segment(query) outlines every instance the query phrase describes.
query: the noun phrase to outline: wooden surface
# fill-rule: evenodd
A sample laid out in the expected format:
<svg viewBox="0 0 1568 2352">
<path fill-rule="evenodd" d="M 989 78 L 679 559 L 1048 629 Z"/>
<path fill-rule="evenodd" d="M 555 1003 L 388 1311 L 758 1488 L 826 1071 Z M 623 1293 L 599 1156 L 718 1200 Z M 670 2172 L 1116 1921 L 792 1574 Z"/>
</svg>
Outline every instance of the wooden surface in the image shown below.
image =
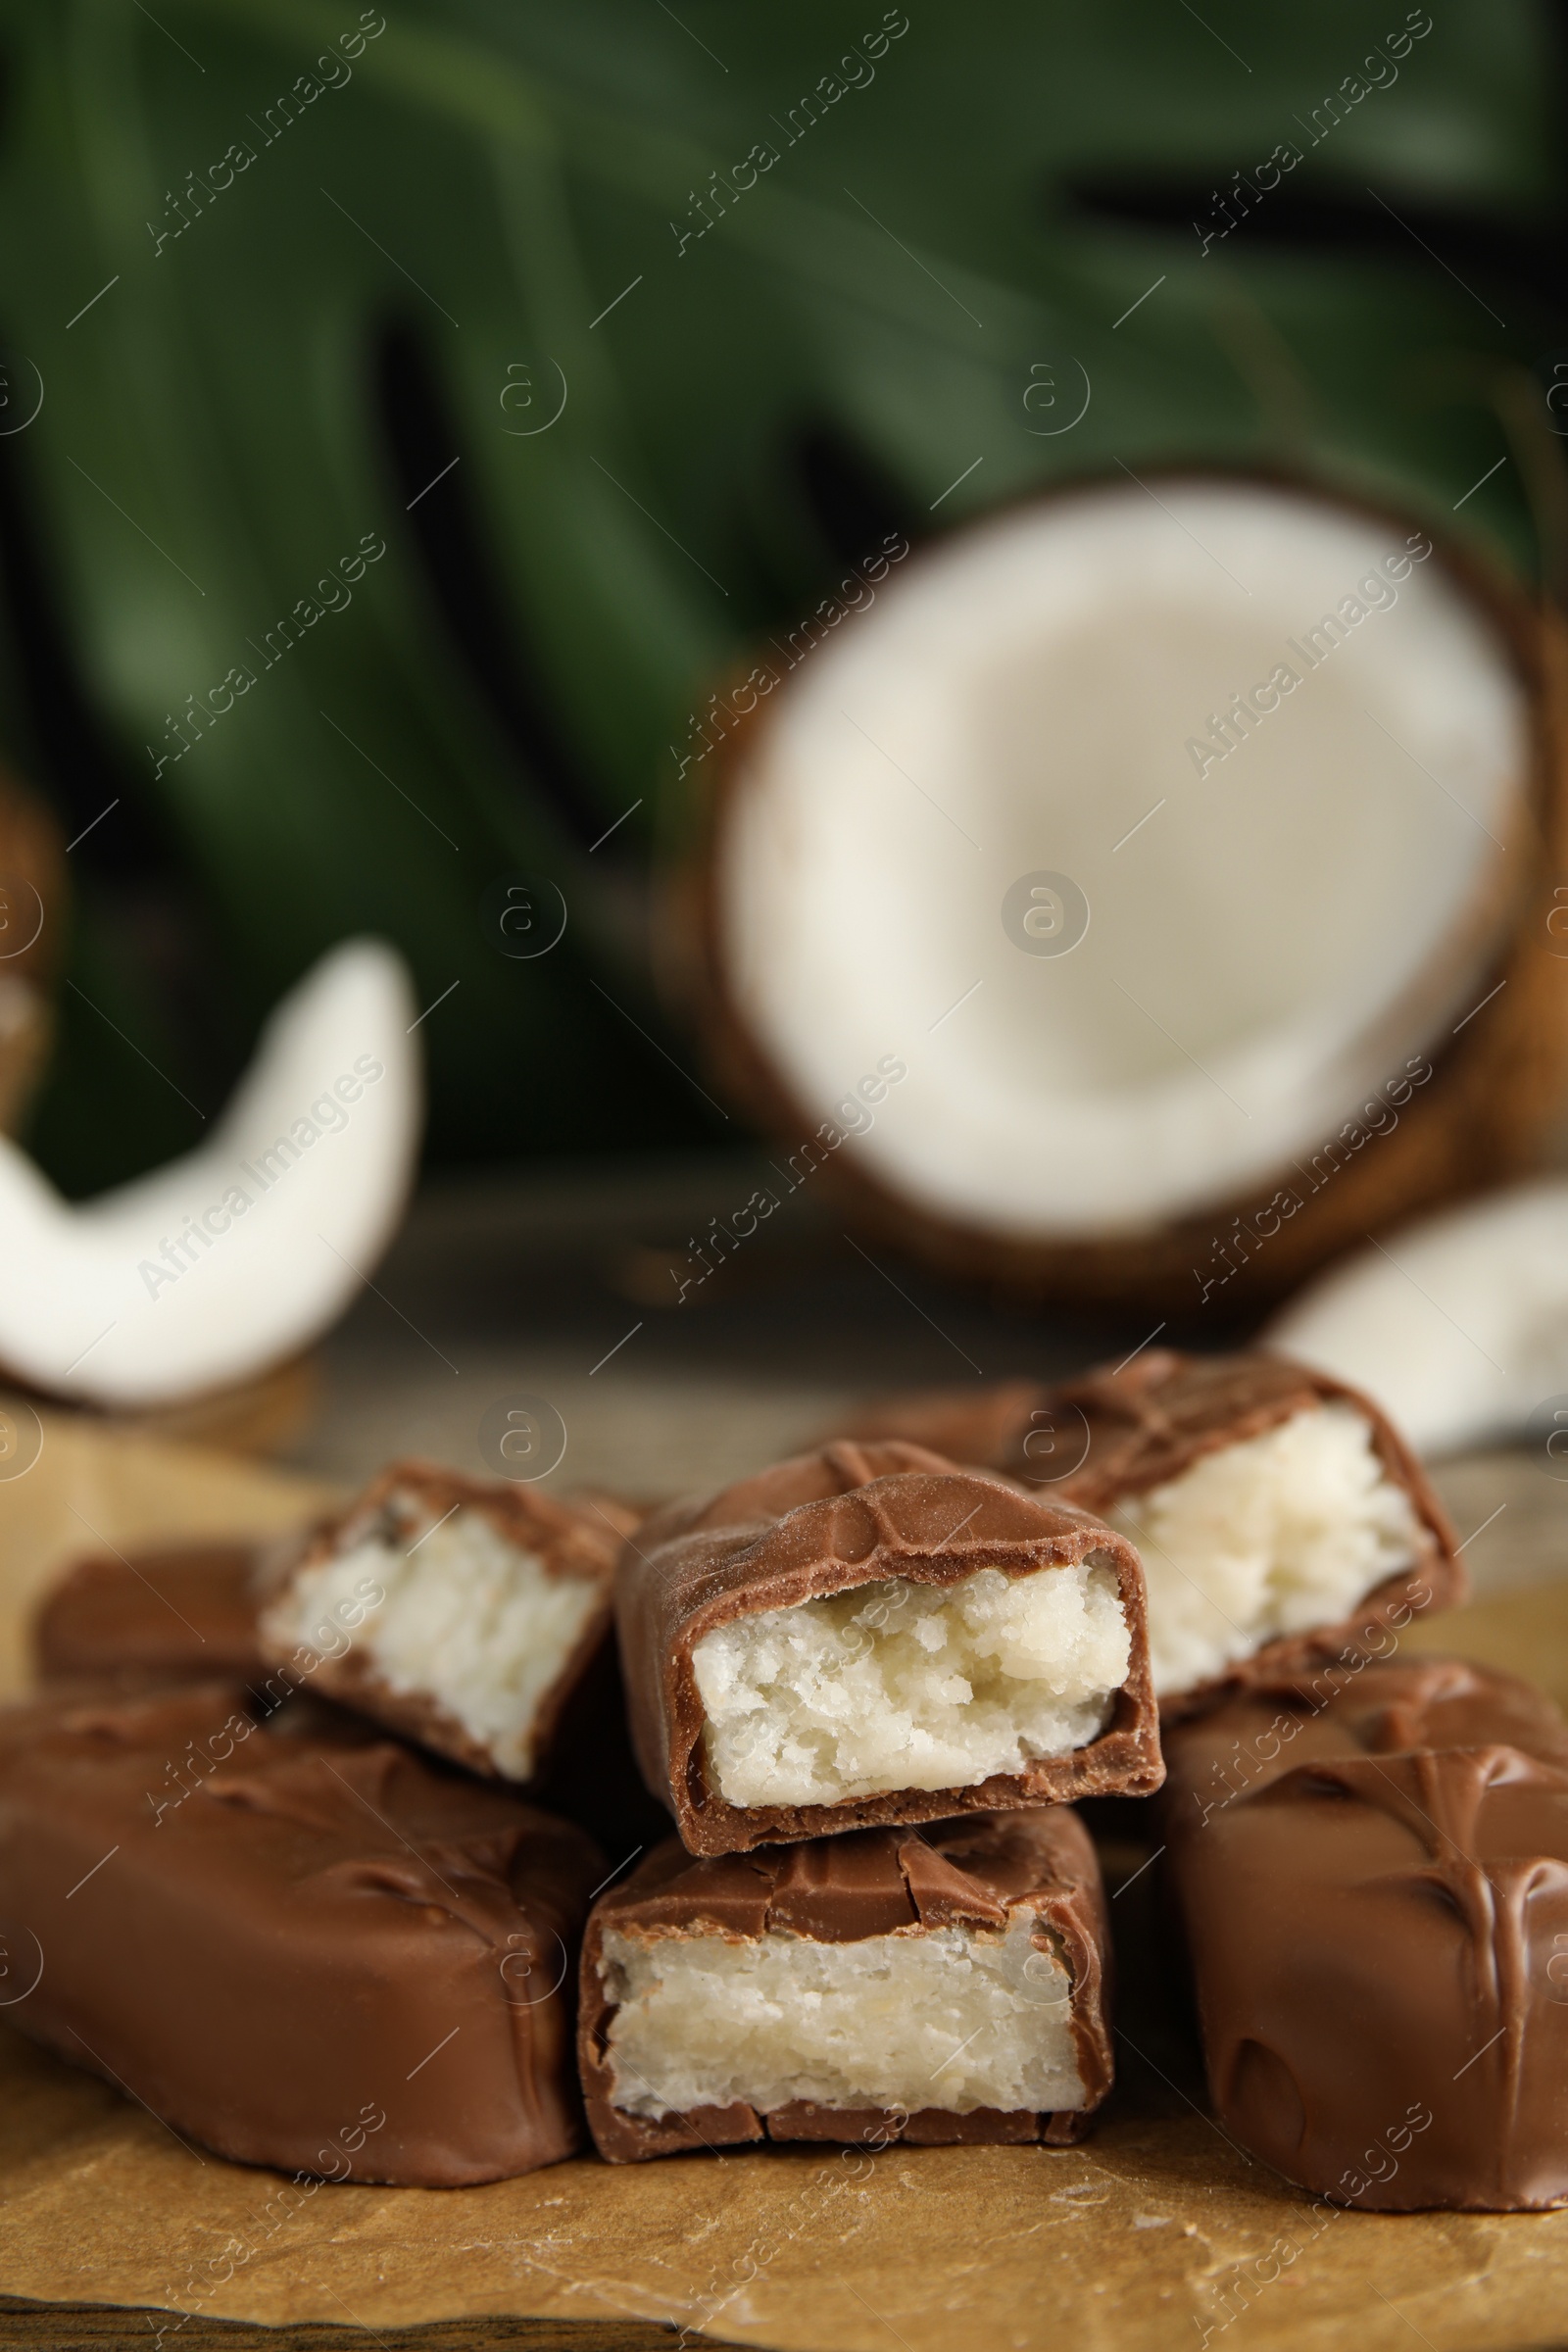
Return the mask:
<svg viewBox="0 0 1568 2352">
<path fill-rule="evenodd" d="M 641 2324 L 496 2318 L 422 2323 L 416 2327 L 369 2332 L 346 2326 L 324 2324 L 276 2328 L 194 2319 L 180 2323 L 174 2315 L 92 2304 L 47 2304 L 0 2295 L 0 2352 L 115 2352 L 131 2342 L 157 2347 L 159 2327 L 168 2327 L 164 2342 L 184 2352 L 354 2352 L 377 2342 L 389 2352 L 488 2352 L 505 2346 L 511 2352 L 668 2352 L 674 2340 L 669 2329 Z"/>
</svg>

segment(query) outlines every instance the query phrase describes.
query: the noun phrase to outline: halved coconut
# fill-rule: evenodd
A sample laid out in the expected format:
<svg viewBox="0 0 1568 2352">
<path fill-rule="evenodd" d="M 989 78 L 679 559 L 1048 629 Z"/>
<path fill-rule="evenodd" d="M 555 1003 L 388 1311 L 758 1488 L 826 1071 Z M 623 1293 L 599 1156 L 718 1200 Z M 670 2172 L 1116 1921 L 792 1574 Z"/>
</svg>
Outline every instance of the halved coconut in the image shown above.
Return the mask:
<svg viewBox="0 0 1568 2352">
<path fill-rule="evenodd" d="M 920 1255 L 1017 1288 L 1199 1303 L 1214 1290 L 1281 1289 L 1371 1224 L 1518 1166 L 1547 1116 L 1566 1054 L 1558 969 L 1544 925 L 1559 858 L 1566 872 L 1564 632 L 1514 590 L 1405 517 L 1264 478 L 1181 475 L 1079 485 L 957 532 L 895 572 L 828 636 L 774 648 L 731 704 L 748 711 L 720 750 L 691 913 L 699 1011 L 722 1074 L 766 1128 L 852 1192 L 864 1215 Z"/>
<path fill-rule="evenodd" d="M 76 1401 L 141 1408 L 241 1383 L 317 1339 L 360 1288 L 395 1230 L 413 1178 L 423 1111 L 417 1046 L 408 1033 L 416 1011 L 403 961 L 383 944 L 361 939 L 331 951 L 271 1014 L 253 1062 L 209 1142 L 170 1166 L 76 1207 L 62 1200 L 19 1147 L 0 1137 L 0 1367 L 33 1387 Z"/>
</svg>

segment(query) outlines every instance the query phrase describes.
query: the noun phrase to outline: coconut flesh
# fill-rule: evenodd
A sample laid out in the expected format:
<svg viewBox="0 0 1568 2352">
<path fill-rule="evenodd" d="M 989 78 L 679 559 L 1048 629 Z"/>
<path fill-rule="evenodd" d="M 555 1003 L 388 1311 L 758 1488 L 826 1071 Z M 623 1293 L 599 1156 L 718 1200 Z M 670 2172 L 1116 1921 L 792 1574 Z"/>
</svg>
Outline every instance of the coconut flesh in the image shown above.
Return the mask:
<svg viewBox="0 0 1568 2352">
<path fill-rule="evenodd" d="M 1298 1296 L 1265 1331 L 1265 1344 L 1373 1392 L 1419 1450 L 1435 1453 L 1533 1434 L 1539 1465 L 1556 1478 L 1568 1471 L 1568 1183 L 1548 1178 L 1402 1227 L 1378 1245 L 1352 1253 Z"/>
<path fill-rule="evenodd" d="M 859 1171 L 925 1217 L 996 1238 L 1044 1244 L 1132 1237 L 1275 1179 L 1467 1012 L 1488 986 L 1529 755 L 1528 702 L 1493 622 L 1416 533 L 1303 493 L 1246 481 L 1126 482 L 1020 508 L 955 536 L 909 565 L 800 663 L 739 745 L 716 852 L 717 956 L 732 1011 L 808 1135 L 884 1056 L 901 1056 L 908 1074 L 852 1123 Z M 1017 879 L 1043 871 L 1067 874 L 1088 900 L 1088 929 L 1067 954 L 1024 953 L 1003 923 L 1003 900 Z"/>
<path fill-rule="evenodd" d="M 332 950 L 275 1009 L 234 1097 L 199 1151 L 79 1206 L 65 1201 L 19 1146 L 0 1136 L 0 1364 L 6 1373 L 74 1401 L 136 1408 L 181 1399 L 247 1380 L 312 1343 L 337 1318 L 379 1257 L 400 1219 L 414 1172 L 423 1110 L 417 1045 L 408 1034 L 416 1009 L 405 965 L 390 948 L 362 939 Z"/>
</svg>

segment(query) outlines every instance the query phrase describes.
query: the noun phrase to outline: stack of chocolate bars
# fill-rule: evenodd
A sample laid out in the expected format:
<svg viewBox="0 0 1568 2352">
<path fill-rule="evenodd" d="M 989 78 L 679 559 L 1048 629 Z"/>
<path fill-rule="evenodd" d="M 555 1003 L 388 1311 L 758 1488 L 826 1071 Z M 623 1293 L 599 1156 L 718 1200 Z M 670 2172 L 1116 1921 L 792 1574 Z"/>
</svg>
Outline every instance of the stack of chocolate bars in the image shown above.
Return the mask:
<svg viewBox="0 0 1568 2352">
<path fill-rule="evenodd" d="M 601 1494 L 571 1502 L 405 1462 L 289 1548 L 86 1561 L 49 1595 L 36 1630 L 44 1695 L 0 1717 L 0 1929 L 38 1976 L 8 2016 L 203 2143 L 245 2161 L 366 2180 L 453 2185 L 525 2172 L 592 2141 L 613 2163 L 762 2140 L 1068 2143 L 1109 2091 L 1114 2042 L 1107 1907 L 1078 1797 L 1154 1798 L 1177 1946 L 1190 1957 L 1216 2112 L 1229 2134 L 1297 2183 L 1364 2207 L 1534 2207 L 1568 2199 L 1568 1730 L 1540 1693 L 1463 1663 L 1397 1660 L 1401 1630 L 1462 1592 L 1451 1536 L 1418 1465 L 1366 1397 L 1275 1357 L 1188 1358 L 1152 1350 L 1066 1386 L 893 1398 L 818 1447 L 703 1499 L 641 1514 Z"/>
</svg>

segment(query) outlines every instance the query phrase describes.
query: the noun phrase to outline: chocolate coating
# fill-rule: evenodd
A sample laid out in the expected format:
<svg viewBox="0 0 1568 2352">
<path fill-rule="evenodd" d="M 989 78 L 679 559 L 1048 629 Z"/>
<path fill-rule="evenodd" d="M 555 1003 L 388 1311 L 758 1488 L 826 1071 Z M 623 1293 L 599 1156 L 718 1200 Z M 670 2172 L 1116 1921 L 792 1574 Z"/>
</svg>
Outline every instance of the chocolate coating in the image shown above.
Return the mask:
<svg viewBox="0 0 1568 2352">
<path fill-rule="evenodd" d="M 653 1516 L 623 1549 L 616 1581 L 616 1615 L 634 1749 L 649 1788 L 668 1806 L 690 1852 L 714 1854 L 890 1823 L 908 1823 L 1109 1792 L 1151 1793 L 1162 1781 L 1155 1709 L 1149 1673 L 1143 1573 L 1132 1544 L 1084 1511 L 1030 1495 L 1005 1480 L 962 1469 L 915 1446 L 842 1443 L 783 1462 L 702 1502 L 678 1504 Z M 709 1784 L 703 1754 L 704 1714 L 692 1663 L 692 1650 L 708 1632 L 727 1622 L 893 1578 L 941 1587 L 992 1566 L 1012 1578 L 1092 1557 L 1114 1571 L 1133 1643 L 1128 1674 L 1105 1731 L 1083 1748 L 959 1788 L 894 1790 L 823 1804 L 734 1806 Z"/>
<path fill-rule="evenodd" d="M 106 1553 L 78 1559 L 45 1595 L 34 1618 L 32 1633 L 35 1669 L 42 1680 L 110 1678 L 127 1685 L 262 1673 L 253 1586 L 259 1547 L 243 1543 L 210 1543 L 140 1550 L 128 1557 Z"/>
<path fill-rule="evenodd" d="M 215 1682 L 157 1696 L 34 1703 L 0 1713 L 0 1908 L 14 1975 L 35 1957 L 38 1980 L 4 2015 L 40 2041 L 116 2082 L 177 2132 L 238 2161 L 362 2180 L 443 2186 L 507 2178 L 566 2157 L 581 2143 L 581 2123 L 571 2066 L 572 1962 L 590 1891 L 604 1870 L 597 1848 L 576 1829 L 297 1701 L 257 1727 L 241 1685 Z"/>
<path fill-rule="evenodd" d="M 1530 1686 L 1460 1661 L 1435 1660 L 1268 1679 L 1168 1734 L 1167 1866 L 1190 1948 L 1213 2108 L 1230 2135 L 1298 2184 L 1363 2210 L 1541 2208 L 1568 2201 L 1568 1725 Z"/>
<path fill-rule="evenodd" d="M 1387 1476 L 1405 1491 L 1424 1535 L 1421 1556 L 1375 1587 L 1347 1619 L 1268 1642 L 1214 1680 L 1163 1697 L 1163 1721 L 1200 1710 L 1253 1680 L 1330 1657 L 1348 1645 L 1367 1642 L 1398 1613 L 1454 1605 L 1466 1596 L 1467 1581 L 1450 1523 L 1417 1458 L 1371 1398 L 1348 1385 L 1283 1356 L 1259 1351 L 1211 1356 L 1147 1348 L 1122 1368 L 1101 1367 L 1055 1386 L 1021 1381 L 996 1385 L 978 1396 L 968 1390 L 917 1392 L 868 1406 L 855 1430 L 908 1434 L 957 1458 L 992 1468 L 1055 1498 L 1099 1514 L 1180 1476 L 1207 1454 L 1264 1434 L 1298 1412 L 1329 1401 L 1349 1404 L 1370 1424 L 1375 1451 Z"/>
<path fill-rule="evenodd" d="M 1070 1807 L 1051 1806 L 947 1822 L 922 1832 L 879 1828 L 825 1841 L 695 1860 L 672 1838 L 593 1907 L 583 1943 L 578 2055 L 590 2127 L 601 2154 L 613 2163 L 765 2139 L 927 2144 L 1036 2142 L 1062 2145 L 1082 2136 L 1112 2081 L 1112 2052 L 1107 2019 L 1109 1930 L 1100 1870 L 1090 1838 Z M 797 2101 L 763 2115 L 745 2103 L 649 2119 L 615 2108 L 608 2040 L 616 2011 L 606 1990 L 601 1959 L 606 1930 L 644 1936 L 700 1928 L 733 1938 L 757 1937 L 772 1929 L 835 1944 L 902 1932 L 960 1926 L 997 1930 L 1020 1904 L 1046 1923 L 1035 1942 L 1060 1959 L 1071 1981 L 1071 2029 L 1087 2104 L 1058 2114 L 834 2108 Z"/>
<path fill-rule="evenodd" d="M 400 1461 L 389 1465 L 343 1512 L 323 1522 L 270 1596 L 261 1621 L 261 1645 L 271 1664 L 311 1674 L 315 1690 L 481 1775 L 502 1777 L 493 1753 L 431 1690 L 393 1689 L 362 1641 L 332 1648 L 302 1650 L 274 1605 L 282 1602 L 293 1580 L 373 1537 L 397 1545 L 416 1521 L 402 1499 L 409 1496 L 435 1522 L 459 1507 L 483 1513 L 506 1541 L 535 1554 L 551 1577 L 584 1579 L 596 1588 L 596 1602 L 570 1654 L 535 1708 L 531 1734 L 535 1773 L 544 1762 L 568 1703 L 611 1639 L 612 1578 L 617 1546 L 637 1521 L 629 1509 L 574 1508 L 521 1483 L 482 1480 L 421 1461 Z"/>
</svg>

